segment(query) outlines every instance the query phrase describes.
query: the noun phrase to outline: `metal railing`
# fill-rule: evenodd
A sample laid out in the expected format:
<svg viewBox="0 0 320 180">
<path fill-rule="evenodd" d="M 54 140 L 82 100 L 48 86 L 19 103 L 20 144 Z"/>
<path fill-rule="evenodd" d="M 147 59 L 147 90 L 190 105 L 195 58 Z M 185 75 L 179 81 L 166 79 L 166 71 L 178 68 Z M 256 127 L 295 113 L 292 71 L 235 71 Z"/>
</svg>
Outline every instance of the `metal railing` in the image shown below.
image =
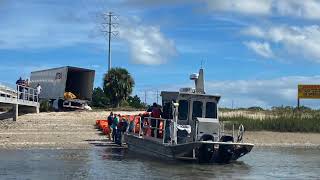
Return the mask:
<svg viewBox="0 0 320 180">
<path fill-rule="evenodd" d="M 168 122 L 172 122 L 172 120 L 171 119 L 167 119 L 150 117 L 145 117 L 143 118 L 144 119 L 140 118 L 140 122 L 139 136 L 148 136 L 148 131 L 149 130 L 153 131 L 153 133 L 151 131 L 151 135 L 153 134 L 154 136 L 149 136 L 150 137 L 154 137 L 152 138 L 158 139 L 162 138 L 162 143 L 164 144 L 169 142 L 167 142 L 168 140 L 166 134 L 167 124 Z M 161 136 L 163 137 L 158 138 L 158 133 L 163 135 Z M 161 122 L 163 123 L 161 128 L 160 126 Z M 171 132 L 170 135 L 170 139 L 172 139 L 171 136 Z M 154 124 L 155 124 L 155 126 L 151 125 Z M 170 127 L 169 128 L 170 130 Z"/>
<path fill-rule="evenodd" d="M 0 90 L 1 96 L 10 97 L 16 97 L 16 92 L 15 87 L 16 89 L 15 85 L 10 84 L 8 83 L 0 82 Z"/>
<path fill-rule="evenodd" d="M 162 144 L 174 143 L 174 137 L 173 133 L 174 129 L 173 124 L 173 119 L 168 119 L 149 117 L 145 117 L 141 118 L 139 115 L 139 122 L 137 123 L 134 124 L 134 127 L 132 132 L 136 134 L 138 133 L 139 137 L 142 137 L 147 136 L 156 139 L 162 139 Z M 239 127 L 237 134 L 235 132 L 235 128 L 233 123 L 231 135 L 229 136 L 232 136 L 233 142 L 243 142 L 243 140 L 244 128 L 242 124 Z M 217 134 L 217 138 L 219 138 L 215 141 L 220 141 L 221 136 L 230 135 L 227 133 L 225 133 L 224 123 L 223 122 L 219 122 L 219 126 Z M 194 135 L 194 140 L 196 141 L 198 140 L 197 123 L 196 124 L 196 132 Z M 136 127 L 138 123 L 139 123 L 139 130 L 136 130 Z M 162 134 L 162 137 L 158 138 L 158 134 Z M 148 135 L 148 131 L 153 131 L 153 133 L 149 134 Z M 159 126 L 162 121 L 162 127 Z M 137 116 L 135 116 L 134 118 L 134 122 L 135 120 Z"/>
<path fill-rule="evenodd" d="M 243 140 L 244 130 L 244 126 L 241 124 L 240 124 L 237 132 L 236 133 L 235 126 L 236 124 L 232 122 L 228 121 L 226 121 L 224 122 L 218 122 L 220 123 L 219 134 L 219 139 L 223 136 L 227 135 L 232 136 L 233 140 L 233 142 L 241 142 L 242 144 Z M 229 122 L 227 123 L 232 123 L 232 127 L 231 132 L 225 133 L 225 127 L 224 127 L 226 122 Z"/>
<path fill-rule="evenodd" d="M 29 87 L 28 87 L 24 85 L 17 85 L 17 98 L 20 100 L 25 100 L 33 102 L 39 102 L 39 97 L 36 89 Z"/>
</svg>

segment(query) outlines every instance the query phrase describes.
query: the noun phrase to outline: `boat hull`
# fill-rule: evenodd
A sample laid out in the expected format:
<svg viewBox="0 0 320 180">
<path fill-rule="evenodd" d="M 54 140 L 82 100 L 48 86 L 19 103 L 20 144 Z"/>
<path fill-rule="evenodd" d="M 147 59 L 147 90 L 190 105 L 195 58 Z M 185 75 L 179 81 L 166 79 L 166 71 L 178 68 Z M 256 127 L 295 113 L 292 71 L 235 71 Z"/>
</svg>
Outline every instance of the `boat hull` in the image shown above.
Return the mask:
<svg viewBox="0 0 320 180">
<path fill-rule="evenodd" d="M 197 162 L 202 163 L 229 163 L 236 160 L 241 157 L 250 152 L 253 147 L 253 144 L 243 143 L 222 142 L 202 141 L 192 142 L 174 145 L 168 144 L 163 144 L 162 142 L 149 138 L 140 137 L 136 135 L 126 134 L 125 139 L 128 146 L 129 151 L 133 151 L 140 154 L 156 157 L 160 159 L 171 160 L 188 160 Z"/>
</svg>

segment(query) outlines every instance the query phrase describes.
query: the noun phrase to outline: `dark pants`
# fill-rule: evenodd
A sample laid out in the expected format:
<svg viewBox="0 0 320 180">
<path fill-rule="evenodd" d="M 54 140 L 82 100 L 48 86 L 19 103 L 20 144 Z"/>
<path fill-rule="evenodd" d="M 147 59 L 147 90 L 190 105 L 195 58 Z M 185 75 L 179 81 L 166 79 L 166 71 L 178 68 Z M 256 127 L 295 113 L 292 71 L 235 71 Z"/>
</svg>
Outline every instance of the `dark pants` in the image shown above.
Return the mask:
<svg viewBox="0 0 320 180">
<path fill-rule="evenodd" d="M 114 143 L 116 138 L 116 133 L 117 129 L 115 128 L 113 128 L 112 131 L 112 139 Z"/>
<path fill-rule="evenodd" d="M 122 132 L 120 128 L 119 127 L 116 131 L 115 138 L 115 143 L 119 145 L 123 144 L 122 143 Z"/>
</svg>

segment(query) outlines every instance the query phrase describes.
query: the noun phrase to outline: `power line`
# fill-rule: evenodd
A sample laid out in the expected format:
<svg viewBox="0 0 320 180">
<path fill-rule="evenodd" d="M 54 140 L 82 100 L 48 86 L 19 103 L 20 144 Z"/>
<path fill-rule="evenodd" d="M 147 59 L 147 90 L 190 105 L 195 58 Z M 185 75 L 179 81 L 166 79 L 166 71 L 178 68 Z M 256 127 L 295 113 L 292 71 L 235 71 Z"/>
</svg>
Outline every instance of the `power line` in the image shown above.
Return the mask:
<svg viewBox="0 0 320 180">
<path fill-rule="evenodd" d="M 104 13 L 103 15 L 104 19 L 104 23 L 102 23 L 103 27 L 102 33 L 103 32 L 105 32 L 108 37 L 108 71 L 110 71 L 111 67 L 111 39 L 112 35 L 115 36 L 116 36 L 120 33 L 117 31 L 113 31 L 112 28 L 116 29 L 118 25 L 118 23 L 114 23 L 113 21 L 117 21 L 118 19 L 118 17 L 111 12 L 107 13 Z"/>
</svg>

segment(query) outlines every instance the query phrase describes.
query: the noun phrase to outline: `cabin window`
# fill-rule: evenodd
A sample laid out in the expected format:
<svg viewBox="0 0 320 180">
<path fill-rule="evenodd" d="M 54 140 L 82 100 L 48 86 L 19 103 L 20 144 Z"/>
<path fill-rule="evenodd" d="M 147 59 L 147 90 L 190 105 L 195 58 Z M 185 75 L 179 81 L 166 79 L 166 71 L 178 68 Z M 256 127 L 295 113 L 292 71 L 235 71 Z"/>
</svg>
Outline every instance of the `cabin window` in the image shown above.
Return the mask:
<svg viewBox="0 0 320 180">
<path fill-rule="evenodd" d="M 179 112 L 178 116 L 179 115 L 178 119 L 181 120 L 187 120 L 188 116 L 189 102 L 186 100 L 180 100 L 179 103 L 178 112 Z"/>
<path fill-rule="evenodd" d="M 163 107 L 163 113 L 162 118 L 167 119 L 173 119 L 172 110 L 172 103 L 170 102 L 165 102 L 167 103 L 162 103 L 164 104 Z"/>
<path fill-rule="evenodd" d="M 195 101 L 193 102 L 193 106 L 192 119 L 193 119 L 197 117 L 202 117 L 202 109 L 203 103 L 200 101 Z"/>
<path fill-rule="evenodd" d="M 206 116 L 204 117 L 209 118 L 217 118 L 217 107 L 216 103 L 212 102 L 207 102 L 206 105 Z"/>
</svg>

